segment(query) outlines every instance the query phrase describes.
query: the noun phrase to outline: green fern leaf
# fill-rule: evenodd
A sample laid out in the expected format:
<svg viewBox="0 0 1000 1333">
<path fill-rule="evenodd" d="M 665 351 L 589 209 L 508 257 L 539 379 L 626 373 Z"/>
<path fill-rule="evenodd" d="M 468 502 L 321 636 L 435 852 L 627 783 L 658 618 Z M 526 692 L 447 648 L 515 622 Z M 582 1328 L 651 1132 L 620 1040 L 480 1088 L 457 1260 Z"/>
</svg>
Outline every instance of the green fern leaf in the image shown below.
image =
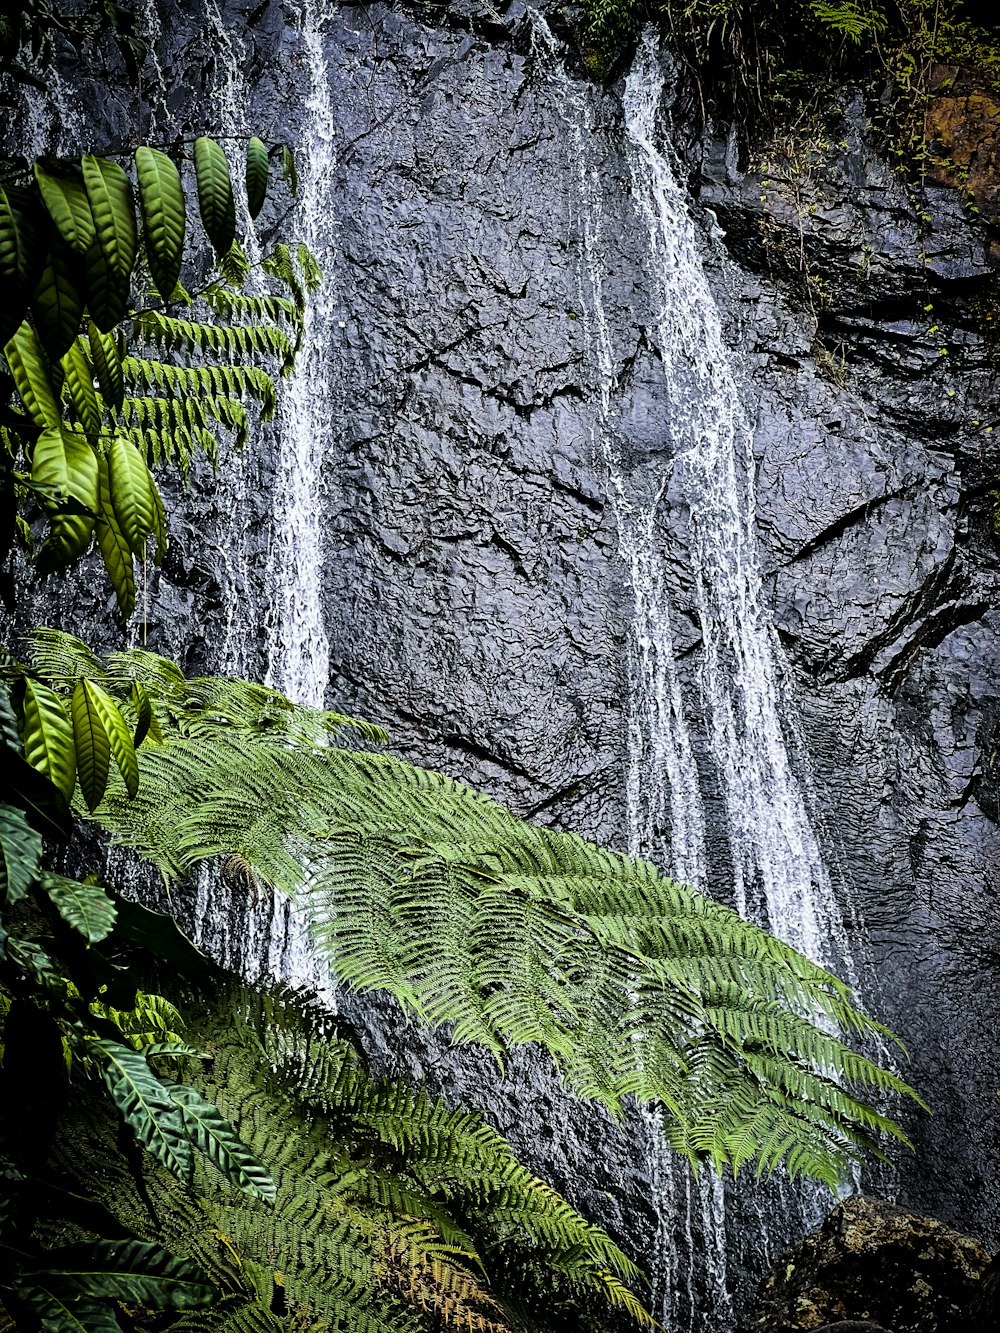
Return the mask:
<svg viewBox="0 0 1000 1333">
<path fill-rule="evenodd" d="M 23 812 L 10 806 L 0 804 L 0 901 L 9 906 L 23 899 L 38 877 L 42 852 L 41 838 L 28 822 Z"/>
<path fill-rule="evenodd" d="M 290 147 L 282 144 L 282 169 L 283 177 L 288 183 L 294 196 L 298 194 L 299 184 L 297 169 L 294 155 Z"/>
<path fill-rule="evenodd" d="M 196 179 L 201 219 L 207 234 L 219 257 L 228 253 L 235 239 L 235 208 L 228 163 L 224 151 L 211 139 L 203 136 L 196 139 L 194 153 Z"/>
<path fill-rule="evenodd" d="M 144 146 L 137 149 L 135 154 L 145 237 L 147 261 L 157 290 L 164 301 L 171 299 L 178 282 L 182 262 L 186 215 L 184 195 L 179 171 L 170 158 L 154 149 Z"/>
<path fill-rule="evenodd" d="M 45 206 L 59 233 L 70 248 L 80 255 L 85 255 L 96 240 L 96 226 L 87 192 L 83 182 L 73 169 L 66 168 L 59 174 L 47 172 L 37 161 L 34 165 L 34 174 Z"/>
<path fill-rule="evenodd" d="M 169 1088 L 172 1099 L 180 1108 L 183 1122 L 197 1148 L 208 1157 L 224 1177 L 245 1193 L 273 1205 L 276 1198 L 275 1185 L 266 1169 L 240 1139 L 232 1127 L 218 1109 L 195 1089 L 185 1085 L 176 1085 Z"/>
<path fill-rule="evenodd" d="M 90 1043 L 99 1059 L 101 1075 L 123 1119 L 154 1158 L 181 1181 L 189 1181 L 193 1170 L 193 1149 L 179 1110 L 167 1090 L 153 1074 L 143 1054 L 116 1042 L 103 1038 Z"/>
<path fill-rule="evenodd" d="M 246 186 L 249 216 L 254 219 L 259 215 L 265 201 L 268 186 L 269 164 L 269 156 L 267 146 L 255 136 L 250 138 L 247 147 L 246 174 Z"/>
<path fill-rule="evenodd" d="M 53 360 L 61 359 L 77 338 L 84 307 L 82 275 L 78 261 L 71 250 L 55 237 L 50 248 L 48 258 L 32 298 L 31 307 L 41 341 L 49 357 Z"/>
<path fill-rule="evenodd" d="M 118 164 L 86 154 L 81 161 L 84 181 L 95 224 L 96 239 L 87 252 L 87 303 L 93 321 L 102 332 L 108 333 L 124 318 L 128 304 L 131 276 L 137 252 L 137 232 L 132 187 L 124 171 Z"/>
<path fill-rule="evenodd" d="M 117 913 L 113 902 L 103 890 L 96 885 L 87 884 L 49 873 L 42 875 L 41 886 L 64 920 L 91 944 L 98 943 L 109 935 L 114 926 Z"/>
<path fill-rule="evenodd" d="M 24 755 L 28 763 L 48 777 L 69 801 L 75 786 L 76 764 L 72 722 L 66 710 L 64 697 L 40 682 L 28 678 L 25 682 L 24 698 L 22 703 Z"/>
</svg>

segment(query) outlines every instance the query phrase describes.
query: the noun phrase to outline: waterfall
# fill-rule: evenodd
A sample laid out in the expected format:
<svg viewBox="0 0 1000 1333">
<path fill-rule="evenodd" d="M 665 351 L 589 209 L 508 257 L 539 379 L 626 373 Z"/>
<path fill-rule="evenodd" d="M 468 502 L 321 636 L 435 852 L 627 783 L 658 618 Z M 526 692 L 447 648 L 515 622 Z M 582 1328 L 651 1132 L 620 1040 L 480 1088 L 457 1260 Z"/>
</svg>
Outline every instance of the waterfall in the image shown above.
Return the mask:
<svg viewBox="0 0 1000 1333">
<path fill-rule="evenodd" d="M 269 625 L 267 682 L 302 703 L 323 706 L 329 678 L 329 648 L 322 608 L 323 537 L 321 523 L 323 487 L 322 462 L 330 443 L 328 343 L 334 300 L 330 291 L 322 289 L 307 311 L 307 325 L 298 367 L 280 408 L 280 445 L 274 500 L 275 536 L 271 551 L 268 583 L 276 598 Z M 328 245 L 335 164 L 334 107 L 324 47 L 323 26 L 325 17 L 323 0 L 303 0 L 302 35 L 309 88 L 305 103 L 307 118 L 301 139 L 299 215 L 304 226 L 302 239 L 324 264 L 323 245 Z"/>
<path fill-rule="evenodd" d="M 603 182 L 594 159 L 592 91 L 567 76 L 556 40 L 540 15 L 530 14 L 536 49 L 557 92 L 575 190 L 584 330 L 599 393 L 592 440 L 603 464 L 632 595 L 626 781 L 629 851 L 650 857 L 676 878 L 707 891 L 728 883 L 738 909 L 817 961 L 855 976 L 842 919 L 809 812 L 807 789 L 793 770 L 789 747 L 798 748 L 781 651 L 763 599 L 755 526 L 753 434 L 702 258 L 702 242 L 666 147 L 658 142 L 657 120 L 666 85 L 654 32 L 644 33 L 626 82 L 623 103 L 626 154 L 638 224 L 645 236 L 654 319 L 648 334 L 657 347 L 669 406 L 661 424 L 664 452 L 639 462 L 614 414 L 618 367 L 604 304 Z M 726 1186 L 710 1171 L 695 1179 L 666 1144 L 660 1118 L 648 1113 L 651 1179 L 660 1220 L 653 1274 L 656 1312 L 670 1330 L 730 1332 L 736 1318 L 726 1254 L 755 1247 L 766 1265 L 769 1199 L 761 1192 L 747 1203 L 757 1235 L 741 1246 L 727 1232 Z M 682 682 L 664 538 L 667 525 L 683 536 L 700 637 L 696 680 Z M 709 858 L 703 778 L 695 758 L 701 751 L 721 791 L 727 864 Z M 817 1219 L 817 1192 L 784 1188 L 776 1207 L 809 1223 Z"/>
</svg>

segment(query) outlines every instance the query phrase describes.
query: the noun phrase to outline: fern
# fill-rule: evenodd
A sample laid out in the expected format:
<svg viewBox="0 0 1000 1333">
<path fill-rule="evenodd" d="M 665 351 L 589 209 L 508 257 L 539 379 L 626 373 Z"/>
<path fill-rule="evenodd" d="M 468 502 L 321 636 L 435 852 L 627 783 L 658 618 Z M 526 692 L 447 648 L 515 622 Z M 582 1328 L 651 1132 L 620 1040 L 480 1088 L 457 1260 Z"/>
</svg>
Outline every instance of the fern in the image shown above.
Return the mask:
<svg viewBox="0 0 1000 1333">
<path fill-rule="evenodd" d="M 104 667 L 78 642 L 48 631 L 32 642 L 36 670 L 51 686 L 87 675 L 121 698 L 137 679 L 148 693 L 166 743 L 142 748 L 140 791 L 129 801 L 113 782 L 97 820 L 174 879 L 212 858 L 233 859 L 265 885 L 296 894 L 312 914 L 316 939 L 329 952 L 339 979 L 360 989 L 386 989 L 410 1012 L 432 1024 L 450 1024 L 455 1042 L 479 1041 L 501 1059 L 510 1047 L 535 1043 L 549 1052 L 572 1091 L 618 1110 L 627 1096 L 663 1105 L 672 1142 L 687 1158 L 737 1170 L 753 1159 L 764 1170 L 781 1163 L 836 1186 L 858 1154 L 900 1130 L 870 1104 L 873 1094 L 916 1095 L 896 1076 L 853 1049 L 847 1040 L 886 1033 L 854 1007 L 845 984 L 738 915 L 660 876 L 651 865 L 526 822 L 463 785 L 381 754 L 330 746 L 325 740 L 344 719 L 294 707 L 275 692 L 233 681 L 186 681 L 174 665 L 147 653 L 118 654 Z"/>
<path fill-rule="evenodd" d="M 358 1065 L 348 1045 L 323 1034 L 315 1019 L 293 996 L 251 995 L 213 974 L 210 992 L 186 997 L 185 1007 L 203 1015 L 190 1025 L 194 1038 L 213 1049 L 213 1065 L 201 1078 L 202 1092 L 219 1104 L 279 1183 L 275 1208 L 267 1211 L 202 1174 L 197 1199 L 160 1170 L 149 1175 L 145 1184 L 161 1231 L 103 1125 L 85 1116 L 60 1149 L 53 1166 L 71 1179 L 81 1174 L 103 1203 L 131 1230 L 185 1250 L 223 1295 L 215 1309 L 181 1318 L 174 1329 L 258 1331 L 317 1322 L 351 1333 L 429 1333 L 433 1329 L 521 1333 L 517 1302 L 537 1271 L 546 1279 L 533 1302 L 532 1329 L 558 1328 L 571 1310 L 582 1333 L 597 1333 L 608 1307 L 618 1307 L 643 1324 L 652 1321 L 629 1287 L 638 1271 L 613 1243 L 515 1160 L 504 1140 L 472 1113 L 436 1102 L 399 1084 L 374 1080 Z"/>
</svg>

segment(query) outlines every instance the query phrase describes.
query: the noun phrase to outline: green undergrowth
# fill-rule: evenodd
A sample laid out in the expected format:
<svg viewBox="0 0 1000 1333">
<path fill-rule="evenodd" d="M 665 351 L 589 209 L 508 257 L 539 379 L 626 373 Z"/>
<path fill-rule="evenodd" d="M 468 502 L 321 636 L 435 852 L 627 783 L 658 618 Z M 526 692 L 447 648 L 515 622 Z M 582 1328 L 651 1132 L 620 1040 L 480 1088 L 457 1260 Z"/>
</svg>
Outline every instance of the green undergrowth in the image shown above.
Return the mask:
<svg viewBox="0 0 1000 1333">
<path fill-rule="evenodd" d="M 607 71 L 647 21 L 659 25 L 685 69 L 686 81 L 702 114 L 738 115 L 745 127 L 773 125 L 832 95 L 847 82 L 876 80 L 889 88 L 889 116 L 904 119 L 926 94 L 931 67 L 944 64 L 976 69 L 983 78 L 1000 88 L 1000 18 L 984 18 L 981 6 L 959 0 L 691 0 L 583 0 L 587 17 L 588 65 L 596 72 Z"/>
</svg>

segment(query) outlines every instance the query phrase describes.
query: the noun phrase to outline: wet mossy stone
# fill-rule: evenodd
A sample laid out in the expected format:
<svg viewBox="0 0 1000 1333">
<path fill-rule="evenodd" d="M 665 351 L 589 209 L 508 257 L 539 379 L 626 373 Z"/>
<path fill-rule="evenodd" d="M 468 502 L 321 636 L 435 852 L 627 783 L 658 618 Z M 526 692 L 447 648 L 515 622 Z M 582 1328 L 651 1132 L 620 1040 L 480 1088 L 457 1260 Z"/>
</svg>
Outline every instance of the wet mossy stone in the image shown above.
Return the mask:
<svg viewBox="0 0 1000 1333">
<path fill-rule="evenodd" d="M 888 1333 L 955 1333 L 964 1326 L 965 1314 L 979 1289 L 979 1280 L 990 1264 L 990 1255 L 978 1242 L 929 1217 L 916 1215 L 877 1199 L 857 1195 L 837 1206 L 820 1227 L 779 1261 L 763 1285 L 751 1325 L 752 1333 L 833 1333 L 873 1333 L 880 1328 Z"/>
</svg>

